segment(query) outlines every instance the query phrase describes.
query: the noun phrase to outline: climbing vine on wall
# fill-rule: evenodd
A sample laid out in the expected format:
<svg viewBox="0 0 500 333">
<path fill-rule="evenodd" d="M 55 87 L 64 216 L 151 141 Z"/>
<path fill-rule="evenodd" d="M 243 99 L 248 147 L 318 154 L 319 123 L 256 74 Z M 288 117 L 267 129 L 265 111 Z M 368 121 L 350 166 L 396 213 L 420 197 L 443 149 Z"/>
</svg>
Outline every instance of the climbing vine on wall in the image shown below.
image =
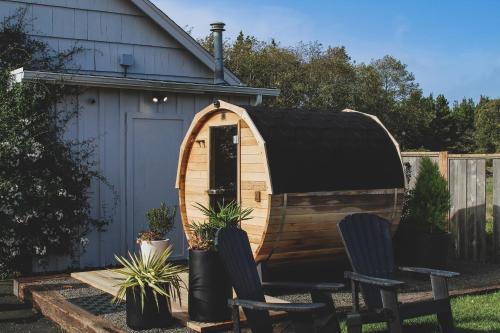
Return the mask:
<svg viewBox="0 0 500 333">
<path fill-rule="evenodd" d="M 89 187 L 92 181 L 106 181 L 98 173 L 92 160 L 93 150 L 92 141 L 80 142 L 71 142 L 64 139 L 64 134 L 67 123 L 79 113 L 76 99 L 78 92 L 77 88 L 65 86 L 63 81 L 53 85 L 40 81 L 11 83 L 10 71 L 20 67 L 31 69 L 56 71 L 64 68 L 80 50 L 76 47 L 63 52 L 55 52 L 44 43 L 29 36 L 26 32 L 29 28 L 24 9 L 5 19 L 0 25 L 0 128 L 0 273 L 3 277 L 21 272 L 29 272 L 33 260 L 42 260 L 52 255 L 73 255 L 81 250 L 80 242 L 86 243 L 85 235 L 93 228 L 101 230 L 106 226 L 106 219 L 92 218 L 89 202 Z"/>
</svg>

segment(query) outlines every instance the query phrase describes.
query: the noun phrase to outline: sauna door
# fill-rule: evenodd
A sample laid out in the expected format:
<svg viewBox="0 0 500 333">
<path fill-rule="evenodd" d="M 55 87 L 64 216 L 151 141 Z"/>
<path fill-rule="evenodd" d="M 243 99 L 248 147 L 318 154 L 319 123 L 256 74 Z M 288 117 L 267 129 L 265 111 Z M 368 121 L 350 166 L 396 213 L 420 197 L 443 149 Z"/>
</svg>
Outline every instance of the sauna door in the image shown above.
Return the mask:
<svg viewBox="0 0 500 333">
<path fill-rule="evenodd" d="M 232 126 L 222 126 L 210 127 L 210 188 L 208 192 L 210 199 L 210 206 L 215 208 L 219 207 L 219 203 L 226 202 L 237 201 L 237 125 Z"/>
</svg>

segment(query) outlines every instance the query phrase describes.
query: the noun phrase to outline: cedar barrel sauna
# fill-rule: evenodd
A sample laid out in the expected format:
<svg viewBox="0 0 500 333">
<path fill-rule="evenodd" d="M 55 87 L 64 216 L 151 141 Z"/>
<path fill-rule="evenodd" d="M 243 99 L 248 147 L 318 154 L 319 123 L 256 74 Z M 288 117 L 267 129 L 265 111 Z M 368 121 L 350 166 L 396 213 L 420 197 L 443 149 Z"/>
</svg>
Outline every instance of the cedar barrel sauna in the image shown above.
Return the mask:
<svg viewBox="0 0 500 333">
<path fill-rule="evenodd" d="M 248 233 L 255 259 L 259 262 L 268 261 L 308 260 L 343 253 L 343 246 L 335 225 L 346 215 L 357 212 L 370 212 L 391 220 L 395 229 L 399 223 L 404 195 L 405 179 L 398 144 L 379 120 L 374 116 L 350 110 L 339 112 L 284 110 L 278 110 L 261 107 L 241 107 L 221 101 L 217 101 L 196 114 L 181 145 L 176 186 L 179 191 L 181 217 L 189 241 L 188 224 L 193 221 L 203 221 L 203 216 L 192 204 L 214 205 L 218 202 L 236 200 L 244 207 L 253 207 L 253 219 L 242 222 L 242 228 Z"/>
</svg>

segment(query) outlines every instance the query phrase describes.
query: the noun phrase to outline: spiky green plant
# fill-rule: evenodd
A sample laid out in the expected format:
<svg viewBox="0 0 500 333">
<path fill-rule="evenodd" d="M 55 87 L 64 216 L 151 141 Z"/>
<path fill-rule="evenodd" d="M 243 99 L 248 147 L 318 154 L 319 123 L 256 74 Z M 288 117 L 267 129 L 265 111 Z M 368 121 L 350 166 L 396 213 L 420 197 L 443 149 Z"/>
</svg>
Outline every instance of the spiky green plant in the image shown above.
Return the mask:
<svg viewBox="0 0 500 333">
<path fill-rule="evenodd" d="M 124 276 L 124 280 L 118 284 L 119 288 L 118 292 L 113 301 L 116 303 L 121 301 L 125 296 L 127 288 L 140 287 L 141 306 L 142 312 L 144 309 L 144 298 L 146 294 L 146 287 L 150 287 L 156 303 L 157 308 L 159 309 L 158 297 L 165 297 L 180 300 L 180 289 L 186 287 L 179 274 L 188 271 L 186 267 L 173 264 L 167 261 L 172 253 L 172 246 L 169 246 L 163 253 L 151 255 L 145 263 L 138 255 L 129 253 L 129 259 L 115 255 L 116 260 L 125 268 L 113 271 Z"/>
<path fill-rule="evenodd" d="M 192 222 L 189 226 L 191 237 L 191 243 L 191 249 L 206 250 L 214 248 L 215 237 L 218 229 L 230 226 L 237 226 L 242 221 L 251 219 L 250 215 L 254 210 L 250 208 L 242 209 L 240 205 L 237 202 L 233 201 L 227 204 L 223 203 L 218 203 L 218 208 L 208 207 L 196 202 L 193 206 L 197 208 L 207 217 L 207 221 L 201 222 Z"/>
</svg>

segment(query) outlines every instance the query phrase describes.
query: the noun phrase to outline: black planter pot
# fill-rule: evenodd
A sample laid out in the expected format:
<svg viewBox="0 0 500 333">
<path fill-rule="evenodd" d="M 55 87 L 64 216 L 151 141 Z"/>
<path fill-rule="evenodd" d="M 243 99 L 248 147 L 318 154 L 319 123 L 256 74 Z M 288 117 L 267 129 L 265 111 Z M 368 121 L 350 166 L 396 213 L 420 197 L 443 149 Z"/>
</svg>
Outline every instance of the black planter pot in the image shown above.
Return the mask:
<svg viewBox="0 0 500 333">
<path fill-rule="evenodd" d="M 415 239 L 415 265 L 421 267 L 440 269 L 445 269 L 447 265 L 451 235 L 450 233 L 445 233 L 441 234 L 418 234 Z"/>
<path fill-rule="evenodd" d="M 189 281 L 188 308 L 190 319 L 195 321 L 204 322 L 217 322 L 231 319 L 231 311 L 227 304 L 227 300 L 232 297 L 232 287 L 230 283 L 219 258 L 217 252 L 210 250 L 189 250 Z"/>
<path fill-rule="evenodd" d="M 405 225 L 400 225 L 393 238 L 394 256 L 395 263 L 399 266 L 415 266 L 415 255 L 416 247 L 415 232 Z"/>
<path fill-rule="evenodd" d="M 139 287 L 127 288 L 126 295 L 126 318 L 127 326 L 135 330 L 140 330 L 154 328 L 162 328 L 167 327 L 173 323 L 170 306 L 170 300 L 163 296 L 158 295 L 158 307 L 154 298 L 153 293 L 151 288 L 146 286 L 146 293 L 144 299 L 144 308 L 141 307 L 141 296 Z"/>
</svg>

